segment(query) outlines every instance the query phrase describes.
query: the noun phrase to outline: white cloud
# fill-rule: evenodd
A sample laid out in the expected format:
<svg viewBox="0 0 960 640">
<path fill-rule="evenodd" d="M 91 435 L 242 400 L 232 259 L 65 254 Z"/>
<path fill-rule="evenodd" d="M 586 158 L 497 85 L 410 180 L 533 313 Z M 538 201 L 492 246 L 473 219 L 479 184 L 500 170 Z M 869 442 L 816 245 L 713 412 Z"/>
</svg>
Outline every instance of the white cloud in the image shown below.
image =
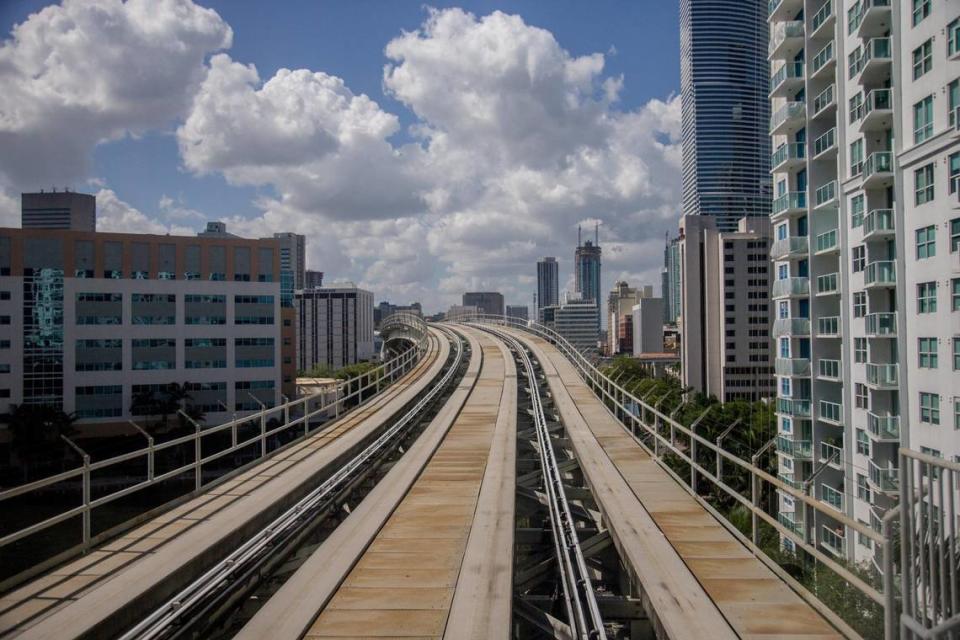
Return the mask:
<svg viewBox="0 0 960 640">
<path fill-rule="evenodd" d="M 571 263 L 577 222 L 589 218 L 603 219 L 601 242 L 611 241 L 604 285 L 620 274 L 640 275 L 657 285 L 663 230 L 675 226 L 679 200 L 679 99 L 654 100 L 631 112 L 617 106 L 624 78 L 604 76 L 604 54 L 574 56 L 564 50 L 549 31 L 528 25 L 519 17 L 496 12 L 480 18 L 458 9 L 431 10 L 420 29 L 400 35 L 385 46 L 384 89 L 419 117 L 410 133 L 416 144 L 394 144 L 398 120 L 366 96 L 353 94 L 341 79 L 319 72 L 282 70 L 263 83 L 254 68 L 217 55 L 178 137 L 185 166 L 196 173 L 221 172 L 231 183 L 270 186 L 279 195 L 260 199 L 263 217 L 246 225 L 264 232 L 286 228 L 309 235 L 311 266 L 364 283 L 382 297 L 420 298 L 431 307 L 446 306 L 466 287 L 503 289 L 510 301 L 529 302 L 536 257 L 556 254 L 566 266 Z"/>
<path fill-rule="evenodd" d="M 136 208 L 119 198 L 113 190 L 106 188 L 102 188 L 96 193 L 97 205 L 97 230 L 104 232 L 138 233 L 184 235 L 195 235 L 195 230 L 189 227 L 178 225 L 165 225 L 149 217 Z"/>
<path fill-rule="evenodd" d="M 168 125 L 171 120 L 182 115 L 204 74 L 204 60 L 209 53 L 231 45 L 232 31 L 215 11 L 200 7 L 187 0 L 66 0 L 60 5 L 48 6 L 13 28 L 12 37 L 0 44 L 0 148 L 0 182 L 13 189 L 27 190 L 50 184 L 68 184 L 87 176 L 90 151 L 98 143 Z"/>
</svg>

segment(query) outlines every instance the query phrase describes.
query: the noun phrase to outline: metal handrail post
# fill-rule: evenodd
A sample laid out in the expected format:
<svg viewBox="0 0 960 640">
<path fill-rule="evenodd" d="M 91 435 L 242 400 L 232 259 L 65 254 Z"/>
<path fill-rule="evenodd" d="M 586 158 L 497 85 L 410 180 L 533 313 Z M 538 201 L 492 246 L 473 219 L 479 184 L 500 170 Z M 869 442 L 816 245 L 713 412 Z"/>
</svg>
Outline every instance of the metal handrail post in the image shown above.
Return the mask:
<svg viewBox="0 0 960 640">
<path fill-rule="evenodd" d="M 261 406 L 260 419 L 260 441 L 261 457 L 266 457 L 266 417 L 267 407 L 263 402 L 251 393 L 247 392 L 248 396 Z"/>
<path fill-rule="evenodd" d="M 82 524 L 82 544 L 84 549 L 89 548 L 91 537 L 91 477 L 90 464 L 91 460 L 89 454 L 66 436 L 61 434 L 61 438 L 72 448 L 81 455 L 83 464 L 82 483 L 82 499 L 83 503 Z"/>
<path fill-rule="evenodd" d="M 715 443 L 718 450 L 722 448 L 722 440 L 741 422 L 741 418 L 738 418 L 716 438 Z M 722 468 L 723 456 L 718 454 L 716 462 L 717 467 L 716 476 L 718 479 L 722 480 Z"/>
<path fill-rule="evenodd" d="M 143 435 L 145 436 L 148 442 L 147 465 L 147 475 L 148 481 L 152 481 L 154 479 L 155 471 L 155 459 L 154 440 L 152 436 L 132 420 L 128 420 L 129 423 Z"/>
<path fill-rule="evenodd" d="M 290 421 L 289 416 L 290 418 L 289 407 L 290 401 L 284 394 L 280 394 L 284 401 L 283 409 L 284 421 L 284 425 L 289 425 Z"/>
<path fill-rule="evenodd" d="M 202 462 L 201 457 L 202 453 L 201 440 L 201 425 L 181 409 L 176 411 L 195 427 L 194 443 L 195 457 L 194 463 L 195 481 L 195 488 L 198 492 L 202 485 Z"/>
<path fill-rule="evenodd" d="M 896 598 L 894 583 L 893 532 L 893 521 L 900 516 L 900 505 L 890 509 L 884 516 L 881 523 L 881 532 L 884 538 L 884 543 L 882 551 L 883 573 L 882 579 L 883 591 L 886 601 L 884 608 L 884 634 L 885 640 L 896 640 L 898 632 Z"/>
<path fill-rule="evenodd" d="M 752 538 L 754 555 L 756 554 L 759 544 L 759 518 L 756 511 L 761 507 L 760 502 L 760 496 L 761 492 L 760 479 L 755 473 L 751 472 L 751 501 L 754 508 L 751 512 L 752 524 Z M 771 439 L 766 443 L 755 453 L 751 457 L 751 462 L 754 468 L 757 468 L 760 456 L 768 450 L 774 443 L 776 439 Z"/>
</svg>

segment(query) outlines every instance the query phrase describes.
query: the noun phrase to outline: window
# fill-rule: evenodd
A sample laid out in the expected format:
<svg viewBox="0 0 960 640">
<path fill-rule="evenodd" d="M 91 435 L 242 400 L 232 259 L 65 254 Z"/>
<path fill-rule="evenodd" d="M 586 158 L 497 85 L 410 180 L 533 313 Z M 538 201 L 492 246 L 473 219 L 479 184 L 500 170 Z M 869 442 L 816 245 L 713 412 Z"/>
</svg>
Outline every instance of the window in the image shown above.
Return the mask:
<svg viewBox="0 0 960 640">
<path fill-rule="evenodd" d="M 858 428 L 856 431 L 856 449 L 858 454 L 861 454 L 870 457 L 870 442 L 869 438 L 864 430 Z"/>
<path fill-rule="evenodd" d="M 933 96 L 928 96 L 913 105 L 914 125 L 914 140 L 915 144 L 919 144 L 930 138 L 933 133 Z"/>
<path fill-rule="evenodd" d="M 951 282 L 952 289 L 951 294 L 951 307 L 952 311 L 960 311 L 960 278 L 954 278 Z"/>
<path fill-rule="evenodd" d="M 851 200 L 851 227 L 856 228 L 863 225 L 864 203 L 864 195 L 856 195 Z"/>
<path fill-rule="evenodd" d="M 858 408 L 869 409 L 868 391 L 866 385 L 861 383 L 855 383 L 855 406 Z"/>
<path fill-rule="evenodd" d="M 957 371 L 960 370 L 960 337 L 955 337 L 952 339 L 953 353 L 953 370 Z"/>
<path fill-rule="evenodd" d="M 866 476 L 858 473 L 856 477 L 857 479 L 857 495 L 859 499 L 870 502 L 871 498 L 871 491 Z"/>
<path fill-rule="evenodd" d="M 921 283 L 917 283 L 917 313 L 935 313 L 937 309 L 937 303 L 936 294 L 937 284 L 935 280 L 931 282 Z"/>
<path fill-rule="evenodd" d="M 932 39 L 929 39 L 920 46 L 912 51 L 913 63 L 913 79 L 915 80 L 931 70 L 932 66 Z"/>
<path fill-rule="evenodd" d="M 859 176 L 862 172 L 863 166 L 863 140 L 860 139 L 850 144 L 850 173 L 851 177 Z"/>
<path fill-rule="evenodd" d="M 791 397 L 791 379 L 787 377 L 783 377 L 781 380 L 780 391 L 780 395 L 786 397 Z"/>
<path fill-rule="evenodd" d="M 859 120 L 862 116 L 862 110 L 863 96 L 860 92 L 849 99 L 849 120 L 851 124 Z M 861 54 L 859 47 L 848 55 L 848 62 L 851 78 L 859 69 L 859 65 Z"/>
<path fill-rule="evenodd" d="M 865 363 L 867 360 L 867 342 L 866 338 L 854 338 L 854 362 L 859 363 Z"/>
<path fill-rule="evenodd" d="M 934 200 L 934 175 L 933 164 L 929 164 L 914 171 L 915 179 L 915 204 L 920 205 Z"/>
<path fill-rule="evenodd" d="M 912 25 L 915 26 L 919 24 L 922 20 L 929 16 L 931 8 L 931 0 L 912 0 Z"/>
<path fill-rule="evenodd" d="M 956 152 L 948 156 L 948 170 L 949 174 L 948 181 L 948 192 L 951 194 L 955 194 L 960 186 L 960 152 Z M 956 114 L 951 110 L 951 117 Z"/>
<path fill-rule="evenodd" d="M 853 311 L 855 319 L 865 317 L 867 308 L 866 297 L 866 293 L 862 291 L 854 292 L 853 297 Z"/>
<path fill-rule="evenodd" d="M 852 267 L 854 272 L 860 272 L 864 270 L 865 264 L 865 245 L 854 246 L 852 250 Z"/>
<path fill-rule="evenodd" d="M 940 425 L 940 398 L 939 394 L 920 392 L 920 422 L 935 425 Z"/>
<path fill-rule="evenodd" d="M 956 79 L 947 85 L 948 109 L 948 118 L 949 126 L 953 129 L 956 125 L 956 111 L 959 106 L 960 108 L 960 79 Z"/>
<path fill-rule="evenodd" d="M 781 337 L 779 344 L 780 358 L 790 358 L 790 338 L 786 337 Z"/>
<path fill-rule="evenodd" d="M 947 24 L 947 55 L 951 56 L 960 51 L 960 17 Z"/>
<path fill-rule="evenodd" d="M 960 429 L 960 397 L 956 397 L 954 400 L 954 429 Z M 960 456 L 955 456 L 955 461 L 960 462 Z"/>
<path fill-rule="evenodd" d="M 922 337 L 918 339 L 918 367 L 923 368 L 936 369 L 938 366 L 938 356 L 937 339 L 932 337 Z"/>
<path fill-rule="evenodd" d="M 936 256 L 935 227 L 932 225 L 918 229 L 915 233 L 916 239 L 916 258 L 919 260 Z"/>
<path fill-rule="evenodd" d="M 950 221 L 950 252 L 953 253 L 960 250 L 960 218 L 955 218 Z"/>
</svg>

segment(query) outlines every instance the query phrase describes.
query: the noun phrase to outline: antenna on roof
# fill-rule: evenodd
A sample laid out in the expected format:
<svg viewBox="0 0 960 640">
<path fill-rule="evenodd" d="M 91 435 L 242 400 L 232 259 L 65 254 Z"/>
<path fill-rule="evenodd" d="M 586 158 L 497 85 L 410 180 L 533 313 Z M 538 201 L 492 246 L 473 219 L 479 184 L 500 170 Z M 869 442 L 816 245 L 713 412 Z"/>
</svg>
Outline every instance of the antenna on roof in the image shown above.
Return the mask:
<svg viewBox="0 0 960 640">
<path fill-rule="evenodd" d="M 599 247 L 599 222 L 596 222 L 595 229 L 595 245 Z"/>
<path fill-rule="evenodd" d="M 582 226 L 578 224 L 578 247 L 581 246 L 582 242 Z"/>
</svg>

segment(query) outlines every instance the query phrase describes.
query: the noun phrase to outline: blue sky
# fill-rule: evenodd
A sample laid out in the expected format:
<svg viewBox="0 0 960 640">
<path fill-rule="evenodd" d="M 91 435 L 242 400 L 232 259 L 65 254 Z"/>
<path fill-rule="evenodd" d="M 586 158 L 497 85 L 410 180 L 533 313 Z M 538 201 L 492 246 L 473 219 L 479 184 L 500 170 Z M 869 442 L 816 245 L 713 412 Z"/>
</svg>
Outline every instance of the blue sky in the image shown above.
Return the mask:
<svg viewBox="0 0 960 640">
<path fill-rule="evenodd" d="M 397 118 L 400 127 L 388 137 L 395 149 L 412 142 L 426 145 L 409 127 L 425 122 L 415 114 L 410 100 L 397 100 L 397 91 L 384 91 L 385 47 L 391 40 L 423 26 L 428 14 L 422 2 L 356 0 L 348 2 L 321 2 L 301 0 L 272 3 L 221 0 L 196 3 L 215 10 L 233 32 L 232 46 L 225 50 L 234 62 L 255 65 L 261 82 L 267 81 L 280 69 L 309 69 L 338 77 L 353 94 L 366 94 L 385 112 Z M 612 112 L 620 114 L 642 111 L 651 100 L 665 101 L 679 90 L 678 6 L 673 2 L 658 0 L 623 1 L 597 0 L 587 2 L 543 1 L 430 3 L 434 8 L 460 7 L 481 19 L 495 11 L 518 15 L 526 25 L 547 30 L 571 58 L 603 53 L 603 71 L 594 78 L 598 93 L 602 79 L 623 77 Z M 288 188 L 281 180 L 264 179 L 227 181 L 224 170 L 187 171 L 177 145 L 176 129 L 184 122 L 185 113 L 164 122 L 158 122 L 117 140 L 93 145 L 86 178 L 101 180 L 120 200 L 151 218 L 171 225 L 158 205 L 163 195 L 178 201 L 181 208 L 199 211 L 207 218 L 232 217 L 254 218 L 264 213 L 263 199 L 280 199 Z M 50 3 L 7 0 L 0 5 L 0 21 L 9 37 L 10 29 Z M 374 285 L 369 262 L 350 255 L 349 265 L 315 264 L 311 266 Z M 3 184 L 9 194 L 50 184 L 40 170 L 32 184 Z M 481 267 L 473 274 L 457 273 L 471 282 L 498 279 L 493 268 L 488 279 Z M 653 263 L 619 271 L 653 279 Z M 606 218 L 604 211 L 582 211 L 571 219 Z M 408 283 L 394 287 L 398 295 L 416 295 L 417 290 Z M 635 203 L 614 203 L 620 215 L 635 215 L 628 209 Z M 533 253 L 560 252 L 549 246 L 537 246 Z M 79 183 L 73 188 L 96 190 L 96 186 Z M 453 212 L 462 218 L 470 203 Z M 196 227 L 200 217 L 182 223 Z M 437 303 L 441 305 L 453 297 L 448 295 Z M 521 286 L 514 297 L 523 298 Z M 380 288 L 391 293 L 391 284 Z M 436 270 L 445 266 L 441 258 Z"/>
</svg>

